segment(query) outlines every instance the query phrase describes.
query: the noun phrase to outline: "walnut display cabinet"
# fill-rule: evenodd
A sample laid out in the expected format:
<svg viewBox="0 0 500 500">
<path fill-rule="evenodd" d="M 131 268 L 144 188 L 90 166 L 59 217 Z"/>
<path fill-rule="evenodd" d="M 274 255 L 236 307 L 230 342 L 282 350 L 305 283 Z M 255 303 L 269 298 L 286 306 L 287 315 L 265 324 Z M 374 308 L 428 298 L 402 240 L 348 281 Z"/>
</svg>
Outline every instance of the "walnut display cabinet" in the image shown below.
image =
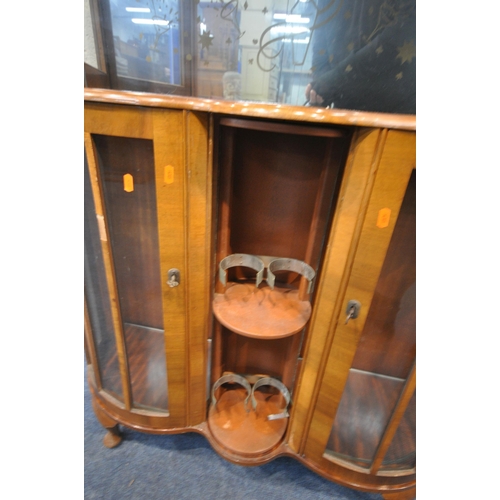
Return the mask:
<svg viewBox="0 0 500 500">
<path fill-rule="evenodd" d="M 104 445 L 112 448 L 121 442 L 120 426 L 155 434 L 197 432 L 204 435 L 218 454 L 237 465 L 259 465 L 286 454 L 328 479 L 349 487 L 383 494 L 385 499 L 416 497 L 415 251 L 416 207 L 415 117 L 267 104 L 226 102 L 119 91 L 85 89 L 85 345 L 94 412 L 103 426 Z"/>
</svg>

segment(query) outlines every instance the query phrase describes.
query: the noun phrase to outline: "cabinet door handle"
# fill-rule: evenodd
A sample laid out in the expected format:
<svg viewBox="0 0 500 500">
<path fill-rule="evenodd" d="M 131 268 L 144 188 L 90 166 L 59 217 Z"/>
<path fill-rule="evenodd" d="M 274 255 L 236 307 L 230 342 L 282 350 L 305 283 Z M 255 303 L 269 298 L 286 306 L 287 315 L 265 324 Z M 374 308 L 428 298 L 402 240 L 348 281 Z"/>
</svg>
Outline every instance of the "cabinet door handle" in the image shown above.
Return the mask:
<svg viewBox="0 0 500 500">
<path fill-rule="evenodd" d="M 358 317 L 361 306 L 360 302 L 355 300 L 350 300 L 347 305 L 346 312 L 347 315 L 345 323 L 346 325 L 350 319 L 354 319 Z"/>
</svg>

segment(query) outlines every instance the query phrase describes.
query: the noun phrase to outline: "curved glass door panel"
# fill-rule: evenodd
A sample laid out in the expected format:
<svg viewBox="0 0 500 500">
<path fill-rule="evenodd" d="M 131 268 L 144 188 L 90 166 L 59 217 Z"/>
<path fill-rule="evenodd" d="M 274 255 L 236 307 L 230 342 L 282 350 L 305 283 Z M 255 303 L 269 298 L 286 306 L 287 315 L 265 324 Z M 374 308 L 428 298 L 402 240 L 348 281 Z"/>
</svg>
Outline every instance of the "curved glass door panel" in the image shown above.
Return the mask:
<svg viewBox="0 0 500 500">
<path fill-rule="evenodd" d="M 102 388 L 111 393 L 118 399 L 123 401 L 123 395 L 117 354 L 116 341 L 112 322 L 108 288 L 106 281 L 101 245 L 87 163 L 87 158 L 85 154 L 84 189 L 84 244 L 85 248 L 84 259 L 84 277 L 85 295 L 92 333 L 94 347 L 97 359 L 97 365 L 93 369 L 98 372 Z"/>
<path fill-rule="evenodd" d="M 352 462 L 361 467 L 369 467 L 376 452 L 404 383 L 402 380 L 353 369 L 351 369 L 345 389 L 330 436 L 327 447 L 327 451 L 333 451 L 338 457 Z"/>
<path fill-rule="evenodd" d="M 415 198 L 416 176 L 414 170 L 408 186 L 366 321 L 327 445 L 327 453 L 362 467 L 369 468 L 384 439 L 392 416 L 414 363 L 416 350 L 416 269 L 416 202 Z M 415 405 L 410 403 L 406 409 L 398 430 L 398 444 L 391 448 L 391 463 L 396 463 L 415 452 Z"/>
<path fill-rule="evenodd" d="M 103 192 L 106 217 L 112 249 L 114 269 L 125 341 L 125 345 L 134 407 L 168 410 L 168 398 L 162 298 L 160 276 L 153 145 L 151 140 L 93 135 Z"/>
<path fill-rule="evenodd" d="M 397 430 L 382 463 L 380 470 L 388 470 L 403 469 L 405 470 L 414 468 L 416 464 L 416 392 L 415 392 L 408 405 L 404 414 L 402 421 Z"/>
</svg>

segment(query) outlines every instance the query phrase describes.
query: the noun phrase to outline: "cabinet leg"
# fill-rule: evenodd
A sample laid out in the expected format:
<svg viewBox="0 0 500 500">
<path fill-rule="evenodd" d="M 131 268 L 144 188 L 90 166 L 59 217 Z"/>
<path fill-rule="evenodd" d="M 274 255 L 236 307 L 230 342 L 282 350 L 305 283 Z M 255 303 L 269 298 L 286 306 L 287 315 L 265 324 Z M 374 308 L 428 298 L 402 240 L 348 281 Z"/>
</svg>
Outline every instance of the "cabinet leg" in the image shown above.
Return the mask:
<svg viewBox="0 0 500 500">
<path fill-rule="evenodd" d="M 104 437 L 103 440 L 104 445 L 108 448 L 113 448 L 117 446 L 121 443 L 122 439 L 122 434 L 119 428 L 118 424 L 114 425 L 116 426 L 107 429 L 108 431 Z"/>
<path fill-rule="evenodd" d="M 92 403 L 94 412 L 98 420 L 104 428 L 108 431 L 103 439 L 103 444 L 108 448 L 113 448 L 117 446 L 121 443 L 122 439 L 122 434 L 118 424 L 105 413 L 101 409 L 96 403 L 94 398 L 92 398 Z"/>
</svg>

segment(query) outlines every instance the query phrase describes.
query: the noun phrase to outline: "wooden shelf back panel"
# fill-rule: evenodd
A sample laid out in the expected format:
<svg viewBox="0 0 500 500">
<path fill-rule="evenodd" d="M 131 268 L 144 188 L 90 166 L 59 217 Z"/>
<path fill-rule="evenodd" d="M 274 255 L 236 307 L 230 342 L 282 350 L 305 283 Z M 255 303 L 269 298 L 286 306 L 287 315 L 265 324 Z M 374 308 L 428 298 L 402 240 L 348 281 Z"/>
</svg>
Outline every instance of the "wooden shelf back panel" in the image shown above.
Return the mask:
<svg viewBox="0 0 500 500">
<path fill-rule="evenodd" d="M 273 340 L 253 338 L 237 334 L 221 326 L 220 347 L 224 370 L 244 375 L 256 375 L 269 376 L 281 380 L 288 389 L 292 391 L 293 378 L 300 347 L 300 341 L 304 333 L 300 332 L 288 337 Z M 218 373 L 217 378 L 222 374 Z"/>
<path fill-rule="evenodd" d="M 321 190 L 322 173 L 325 166 L 325 157 L 329 151 L 328 142 L 335 139 L 311 136 L 303 137 L 285 134 L 269 134 L 263 131 L 236 129 L 234 134 L 233 153 L 230 161 L 232 170 L 229 224 L 230 248 L 233 253 L 248 253 L 256 255 L 272 255 L 305 260 L 314 216 L 317 197 Z M 338 164 L 331 167 L 338 168 Z"/>
</svg>

